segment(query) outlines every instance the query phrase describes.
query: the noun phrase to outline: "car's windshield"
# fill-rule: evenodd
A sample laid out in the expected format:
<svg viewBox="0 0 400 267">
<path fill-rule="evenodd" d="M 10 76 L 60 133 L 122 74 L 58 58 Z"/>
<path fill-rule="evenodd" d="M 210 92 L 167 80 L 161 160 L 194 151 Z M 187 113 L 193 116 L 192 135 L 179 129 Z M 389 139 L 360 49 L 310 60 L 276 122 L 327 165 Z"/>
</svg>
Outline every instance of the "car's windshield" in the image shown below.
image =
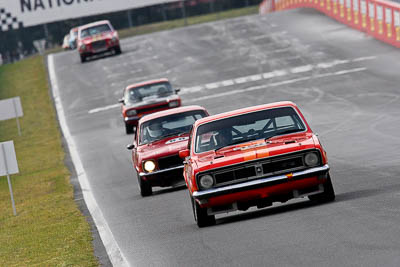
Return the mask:
<svg viewBox="0 0 400 267">
<path fill-rule="evenodd" d="M 102 33 L 111 31 L 111 29 L 109 25 L 107 24 L 102 24 L 95 26 L 83 29 L 82 31 L 81 29 L 81 38 L 84 38 L 90 36 L 97 35 Z"/>
<path fill-rule="evenodd" d="M 126 91 L 125 92 L 124 99 L 125 103 L 135 103 L 148 100 L 155 99 L 155 98 L 168 96 L 174 93 L 171 84 L 168 82 L 162 82 L 160 83 L 156 83 L 143 86 L 139 87 L 132 88 Z"/>
<path fill-rule="evenodd" d="M 270 138 L 272 136 L 289 133 L 298 132 L 306 130 L 305 126 L 296 111 L 290 107 L 280 107 L 282 108 L 277 108 L 259 111 L 219 120 L 204 124 L 198 127 L 196 134 L 196 139 L 195 152 L 199 153 L 211 150 L 216 150 L 231 145 L 253 140 Z"/>
<path fill-rule="evenodd" d="M 147 144 L 159 140 L 163 139 L 169 136 L 176 136 L 181 134 L 188 133 L 191 127 L 195 121 L 206 116 L 205 111 L 201 110 L 195 110 L 171 115 L 144 122 L 140 127 L 139 140 L 139 144 Z"/>
</svg>

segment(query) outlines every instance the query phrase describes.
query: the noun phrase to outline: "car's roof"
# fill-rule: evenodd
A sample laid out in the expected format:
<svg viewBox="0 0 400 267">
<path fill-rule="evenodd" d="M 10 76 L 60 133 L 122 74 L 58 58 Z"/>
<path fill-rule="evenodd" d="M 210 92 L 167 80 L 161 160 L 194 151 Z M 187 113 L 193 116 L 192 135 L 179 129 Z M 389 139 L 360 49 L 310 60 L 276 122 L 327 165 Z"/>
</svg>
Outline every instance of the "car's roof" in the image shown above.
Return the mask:
<svg viewBox="0 0 400 267">
<path fill-rule="evenodd" d="M 186 106 L 174 108 L 166 110 L 153 113 L 150 114 L 145 116 L 140 119 L 140 123 L 141 123 L 158 118 L 166 116 L 180 113 L 197 110 L 202 110 L 206 111 L 207 110 L 203 107 L 196 105 L 192 105 L 190 106 Z"/>
<path fill-rule="evenodd" d="M 100 20 L 102 21 L 98 21 L 83 25 L 79 27 L 79 30 L 81 30 L 95 26 L 103 24 L 107 24 L 111 25 L 109 21 L 107 20 Z"/>
<path fill-rule="evenodd" d="M 158 83 L 163 82 L 168 82 L 170 81 L 166 78 L 161 78 L 159 79 L 151 80 L 138 83 L 132 84 L 126 87 L 125 90 L 127 90 L 137 87 L 145 86 L 146 85 Z"/>
<path fill-rule="evenodd" d="M 207 123 L 213 121 L 221 119 L 235 116 L 252 112 L 257 111 L 274 108 L 289 106 L 294 107 L 298 107 L 293 102 L 289 101 L 280 101 L 282 102 L 277 102 L 266 104 L 248 107 L 227 112 L 214 115 L 202 118 L 196 121 L 194 124 L 196 126 Z"/>
</svg>

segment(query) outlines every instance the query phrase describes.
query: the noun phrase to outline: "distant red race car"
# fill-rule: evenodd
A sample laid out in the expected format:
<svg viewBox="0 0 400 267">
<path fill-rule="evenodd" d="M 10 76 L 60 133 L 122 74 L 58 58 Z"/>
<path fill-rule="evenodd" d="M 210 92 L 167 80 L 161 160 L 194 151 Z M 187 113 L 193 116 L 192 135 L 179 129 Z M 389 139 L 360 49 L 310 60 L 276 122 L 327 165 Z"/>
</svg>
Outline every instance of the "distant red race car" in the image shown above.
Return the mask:
<svg viewBox="0 0 400 267">
<path fill-rule="evenodd" d="M 179 154 L 185 161 L 184 177 L 189 190 L 195 219 L 199 227 L 215 224 L 215 214 L 238 210 L 246 210 L 250 207 L 255 206 L 259 208 L 270 206 L 274 202 L 285 202 L 292 198 L 307 197 L 311 200 L 323 202 L 335 200 L 335 195 L 330 176 L 326 153 L 318 139 L 309 126 L 297 106 L 291 102 L 278 102 L 265 105 L 256 106 L 207 117 L 195 122 L 191 134 L 188 149 L 182 150 Z"/>
<path fill-rule="evenodd" d="M 84 25 L 79 27 L 77 41 L 77 45 L 80 56 L 81 62 L 85 62 L 88 57 L 98 54 L 108 52 L 113 52 L 116 54 L 121 54 L 121 50 L 118 33 L 114 29 L 111 24 L 108 20 L 100 21 Z"/>
<path fill-rule="evenodd" d="M 152 194 L 152 187 L 156 186 L 165 187 L 169 186 L 184 185 L 183 174 L 183 161 L 179 156 L 179 151 L 187 147 L 189 132 L 194 122 L 209 115 L 203 107 L 197 106 L 187 106 L 154 113 L 146 116 L 140 119 L 133 143 L 126 147 L 132 151 L 133 166 L 136 172 L 141 196 L 148 196 Z"/>
<path fill-rule="evenodd" d="M 164 79 L 153 80 L 130 85 L 124 89 L 123 96 L 119 101 L 122 105 L 121 109 L 127 135 L 134 132 L 140 118 L 144 115 L 168 109 L 179 107 L 181 106 L 181 98 L 177 95 L 180 89 L 173 89 L 168 79 L 162 78 Z"/>
</svg>

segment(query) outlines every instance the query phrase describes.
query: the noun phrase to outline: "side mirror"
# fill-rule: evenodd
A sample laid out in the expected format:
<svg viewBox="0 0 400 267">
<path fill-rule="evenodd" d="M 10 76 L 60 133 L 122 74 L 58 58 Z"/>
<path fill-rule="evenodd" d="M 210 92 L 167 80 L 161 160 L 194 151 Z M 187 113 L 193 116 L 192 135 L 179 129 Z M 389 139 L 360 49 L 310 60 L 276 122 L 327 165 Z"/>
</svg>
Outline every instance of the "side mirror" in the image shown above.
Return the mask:
<svg viewBox="0 0 400 267">
<path fill-rule="evenodd" d="M 181 91 L 181 88 L 176 88 L 175 91 L 176 95 L 177 94 Z"/>
<path fill-rule="evenodd" d="M 124 104 L 124 99 L 122 98 L 117 100 L 119 101 L 117 102 Z"/>
<path fill-rule="evenodd" d="M 130 144 L 125 147 L 129 150 L 133 150 L 136 146 L 134 144 Z"/>
<path fill-rule="evenodd" d="M 186 150 L 179 151 L 179 157 L 183 159 L 184 159 L 190 155 L 190 153 L 189 149 L 184 149 Z"/>
</svg>

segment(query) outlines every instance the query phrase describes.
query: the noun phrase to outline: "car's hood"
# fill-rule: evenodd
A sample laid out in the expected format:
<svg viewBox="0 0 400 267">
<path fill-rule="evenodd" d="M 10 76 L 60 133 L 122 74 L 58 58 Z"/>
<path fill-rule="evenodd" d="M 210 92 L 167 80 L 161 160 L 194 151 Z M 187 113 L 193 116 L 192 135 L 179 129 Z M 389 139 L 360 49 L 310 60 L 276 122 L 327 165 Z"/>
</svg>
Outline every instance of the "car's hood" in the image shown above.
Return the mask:
<svg viewBox="0 0 400 267">
<path fill-rule="evenodd" d="M 188 134 L 183 134 L 185 135 L 170 137 L 148 144 L 139 146 L 137 149 L 137 152 L 140 156 L 141 160 L 148 159 L 153 159 L 163 157 L 170 155 L 178 154 L 178 152 L 187 148 L 188 138 L 189 140 Z"/>
<path fill-rule="evenodd" d="M 107 32 L 103 33 L 86 37 L 83 40 L 84 43 L 89 43 L 94 41 L 98 41 L 106 39 L 111 39 L 113 36 L 113 32 Z"/>
<path fill-rule="evenodd" d="M 147 97 L 143 98 L 142 101 L 134 103 L 127 103 L 125 106 L 126 109 L 137 108 L 144 106 L 154 105 L 155 104 L 168 103 L 175 100 L 178 100 L 178 95 L 174 94 L 173 95 L 165 96 L 160 96 L 154 95 L 156 96 Z"/>
<path fill-rule="evenodd" d="M 197 163 L 200 172 L 215 168 L 223 167 L 248 161 L 294 152 L 306 149 L 310 149 L 315 147 L 312 133 L 303 133 L 299 134 L 293 134 L 289 136 L 280 136 L 266 141 L 262 139 L 239 144 L 220 149 L 216 152 L 212 151 L 200 154 L 197 157 Z"/>
</svg>

